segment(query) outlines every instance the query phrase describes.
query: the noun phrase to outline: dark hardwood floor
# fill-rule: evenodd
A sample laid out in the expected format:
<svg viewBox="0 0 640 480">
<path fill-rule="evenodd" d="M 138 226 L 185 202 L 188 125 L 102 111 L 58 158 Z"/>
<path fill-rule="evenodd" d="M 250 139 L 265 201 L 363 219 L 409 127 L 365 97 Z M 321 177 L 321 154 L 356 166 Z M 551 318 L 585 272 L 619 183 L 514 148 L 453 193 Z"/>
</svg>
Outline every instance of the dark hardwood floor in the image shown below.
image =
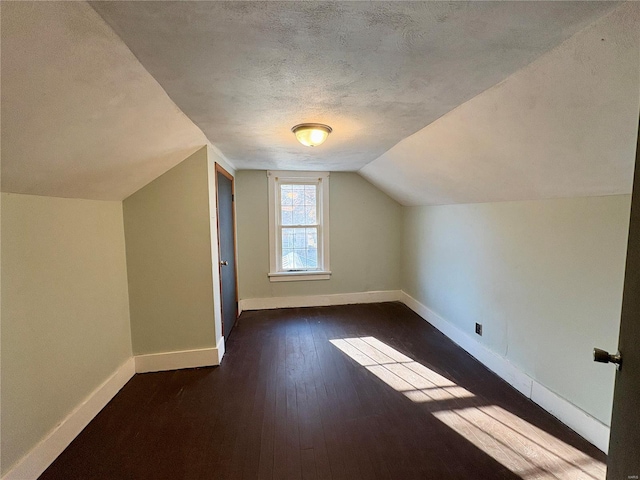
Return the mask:
<svg viewBox="0 0 640 480">
<path fill-rule="evenodd" d="M 385 303 L 364 305 L 244 312 L 226 343 L 227 352 L 220 367 L 136 375 L 44 473 L 42 479 L 425 479 L 604 478 L 605 455 L 523 396 L 518 393 L 402 304 Z"/>
</svg>

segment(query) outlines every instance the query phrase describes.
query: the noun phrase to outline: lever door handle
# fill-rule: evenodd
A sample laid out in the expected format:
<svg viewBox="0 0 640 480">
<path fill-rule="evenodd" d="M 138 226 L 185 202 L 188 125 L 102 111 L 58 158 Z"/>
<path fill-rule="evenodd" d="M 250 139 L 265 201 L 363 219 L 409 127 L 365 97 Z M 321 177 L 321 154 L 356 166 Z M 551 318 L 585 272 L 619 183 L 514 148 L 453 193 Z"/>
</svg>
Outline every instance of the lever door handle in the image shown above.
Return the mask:
<svg viewBox="0 0 640 480">
<path fill-rule="evenodd" d="M 603 350 L 598 348 L 594 348 L 593 353 L 593 357 L 595 362 L 606 363 L 612 363 L 616 364 L 616 368 L 619 370 L 622 364 L 622 357 L 619 351 L 615 355 Z"/>
<path fill-rule="evenodd" d="M 220 261 L 220 265 L 224 266 L 228 266 L 228 261 Z"/>
</svg>

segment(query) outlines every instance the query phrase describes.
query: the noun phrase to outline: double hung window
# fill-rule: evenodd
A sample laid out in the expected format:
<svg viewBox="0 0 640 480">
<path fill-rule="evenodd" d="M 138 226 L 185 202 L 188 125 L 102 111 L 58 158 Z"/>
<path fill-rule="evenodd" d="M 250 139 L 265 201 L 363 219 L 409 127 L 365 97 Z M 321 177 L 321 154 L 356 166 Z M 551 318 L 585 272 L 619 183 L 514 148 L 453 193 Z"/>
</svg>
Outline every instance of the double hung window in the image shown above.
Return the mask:
<svg viewBox="0 0 640 480">
<path fill-rule="evenodd" d="M 329 172 L 296 172 L 268 171 L 269 186 L 270 276 L 271 281 L 311 280 L 328 279 L 330 275 L 329 264 Z"/>
</svg>

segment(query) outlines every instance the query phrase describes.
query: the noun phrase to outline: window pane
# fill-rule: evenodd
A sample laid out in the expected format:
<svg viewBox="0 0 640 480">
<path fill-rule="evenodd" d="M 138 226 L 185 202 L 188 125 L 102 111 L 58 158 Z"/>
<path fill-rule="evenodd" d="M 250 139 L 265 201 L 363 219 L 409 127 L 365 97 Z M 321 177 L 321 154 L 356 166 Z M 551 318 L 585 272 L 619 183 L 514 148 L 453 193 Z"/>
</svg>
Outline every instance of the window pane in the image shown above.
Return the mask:
<svg viewBox="0 0 640 480">
<path fill-rule="evenodd" d="M 305 185 L 304 196 L 305 194 L 305 205 L 311 205 L 315 206 L 316 204 L 316 185 Z"/>
<path fill-rule="evenodd" d="M 293 206 L 293 196 L 292 185 L 280 185 L 281 219 L 281 225 L 291 225 L 293 222 L 292 212 Z"/>
<path fill-rule="evenodd" d="M 316 224 L 317 221 L 316 216 L 317 198 L 316 185 L 305 185 L 305 224 Z"/>
<path fill-rule="evenodd" d="M 306 229 L 301 228 L 297 228 L 296 230 L 295 228 L 294 239 L 294 248 L 299 249 L 304 249 L 306 242 L 306 238 L 305 231 Z"/>
<path fill-rule="evenodd" d="M 315 205 L 311 206 L 306 205 L 308 206 L 305 206 L 305 220 L 304 224 L 311 225 L 316 224 L 316 209 Z"/>
<path fill-rule="evenodd" d="M 316 201 L 317 190 L 315 185 L 293 184 L 290 185 L 280 184 L 281 194 L 281 225 L 285 226 L 292 225 L 315 225 L 317 220 L 316 213 Z"/>
<path fill-rule="evenodd" d="M 283 229 L 282 238 L 282 248 L 285 249 L 292 249 L 293 247 L 293 234 L 292 229 Z"/>
<path fill-rule="evenodd" d="M 281 208 L 281 221 L 282 225 L 290 225 L 294 224 L 293 219 L 293 212 L 292 212 L 294 207 L 290 205 L 288 206 L 283 205 Z"/>
<path fill-rule="evenodd" d="M 281 185 L 281 205 L 292 205 L 293 203 L 293 196 L 292 185 Z"/>
<path fill-rule="evenodd" d="M 305 185 L 291 185 L 292 190 L 293 194 L 293 205 L 304 205 L 304 199 Z"/>
<path fill-rule="evenodd" d="M 312 227 L 308 228 L 282 228 L 282 270 L 306 270 L 318 268 L 317 237 L 317 228 Z"/>
<path fill-rule="evenodd" d="M 293 217 L 292 215 L 293 220 L 292 224 L 299 225 L 304 225 L 307 223 L 305 217 L 305 205 L 295 205 L 293 208 Z"/>
</svg>

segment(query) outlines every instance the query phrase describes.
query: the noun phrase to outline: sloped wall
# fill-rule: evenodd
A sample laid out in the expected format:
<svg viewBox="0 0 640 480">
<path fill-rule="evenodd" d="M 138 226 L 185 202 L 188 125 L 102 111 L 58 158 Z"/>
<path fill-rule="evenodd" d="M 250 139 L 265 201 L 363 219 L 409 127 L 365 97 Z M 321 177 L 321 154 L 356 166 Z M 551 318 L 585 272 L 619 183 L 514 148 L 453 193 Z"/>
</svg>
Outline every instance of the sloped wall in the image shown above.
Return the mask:
<svg viewBox="0 0 640 480">
<path fill-rule="evenodd" d="M 640 103 L 640 3 L 627 2 L 504 81 L 460 106 L 401 142 L 359 171 L 363 176 L 405 205 L 459 204 L 631 193 Z"/>
<path fill-rule="evenodd" d="M 87 2 L 1 2 L 2 68 L 2 191 L 69 198 L 122 200 L 177 164 L 208 141 L 198 127 L 179 110 L 163 89 L 122 41 Z"/>
<path fill-rule="evenodd" d="M 2 242 L 1 249 L 2 301 L 2 335 L 1 462 L 3 475 L 63 420 L 131 356 L 131 347 L 122 206 L 121 202 L 68 199 L 2 193 Z"/>
</svg>

